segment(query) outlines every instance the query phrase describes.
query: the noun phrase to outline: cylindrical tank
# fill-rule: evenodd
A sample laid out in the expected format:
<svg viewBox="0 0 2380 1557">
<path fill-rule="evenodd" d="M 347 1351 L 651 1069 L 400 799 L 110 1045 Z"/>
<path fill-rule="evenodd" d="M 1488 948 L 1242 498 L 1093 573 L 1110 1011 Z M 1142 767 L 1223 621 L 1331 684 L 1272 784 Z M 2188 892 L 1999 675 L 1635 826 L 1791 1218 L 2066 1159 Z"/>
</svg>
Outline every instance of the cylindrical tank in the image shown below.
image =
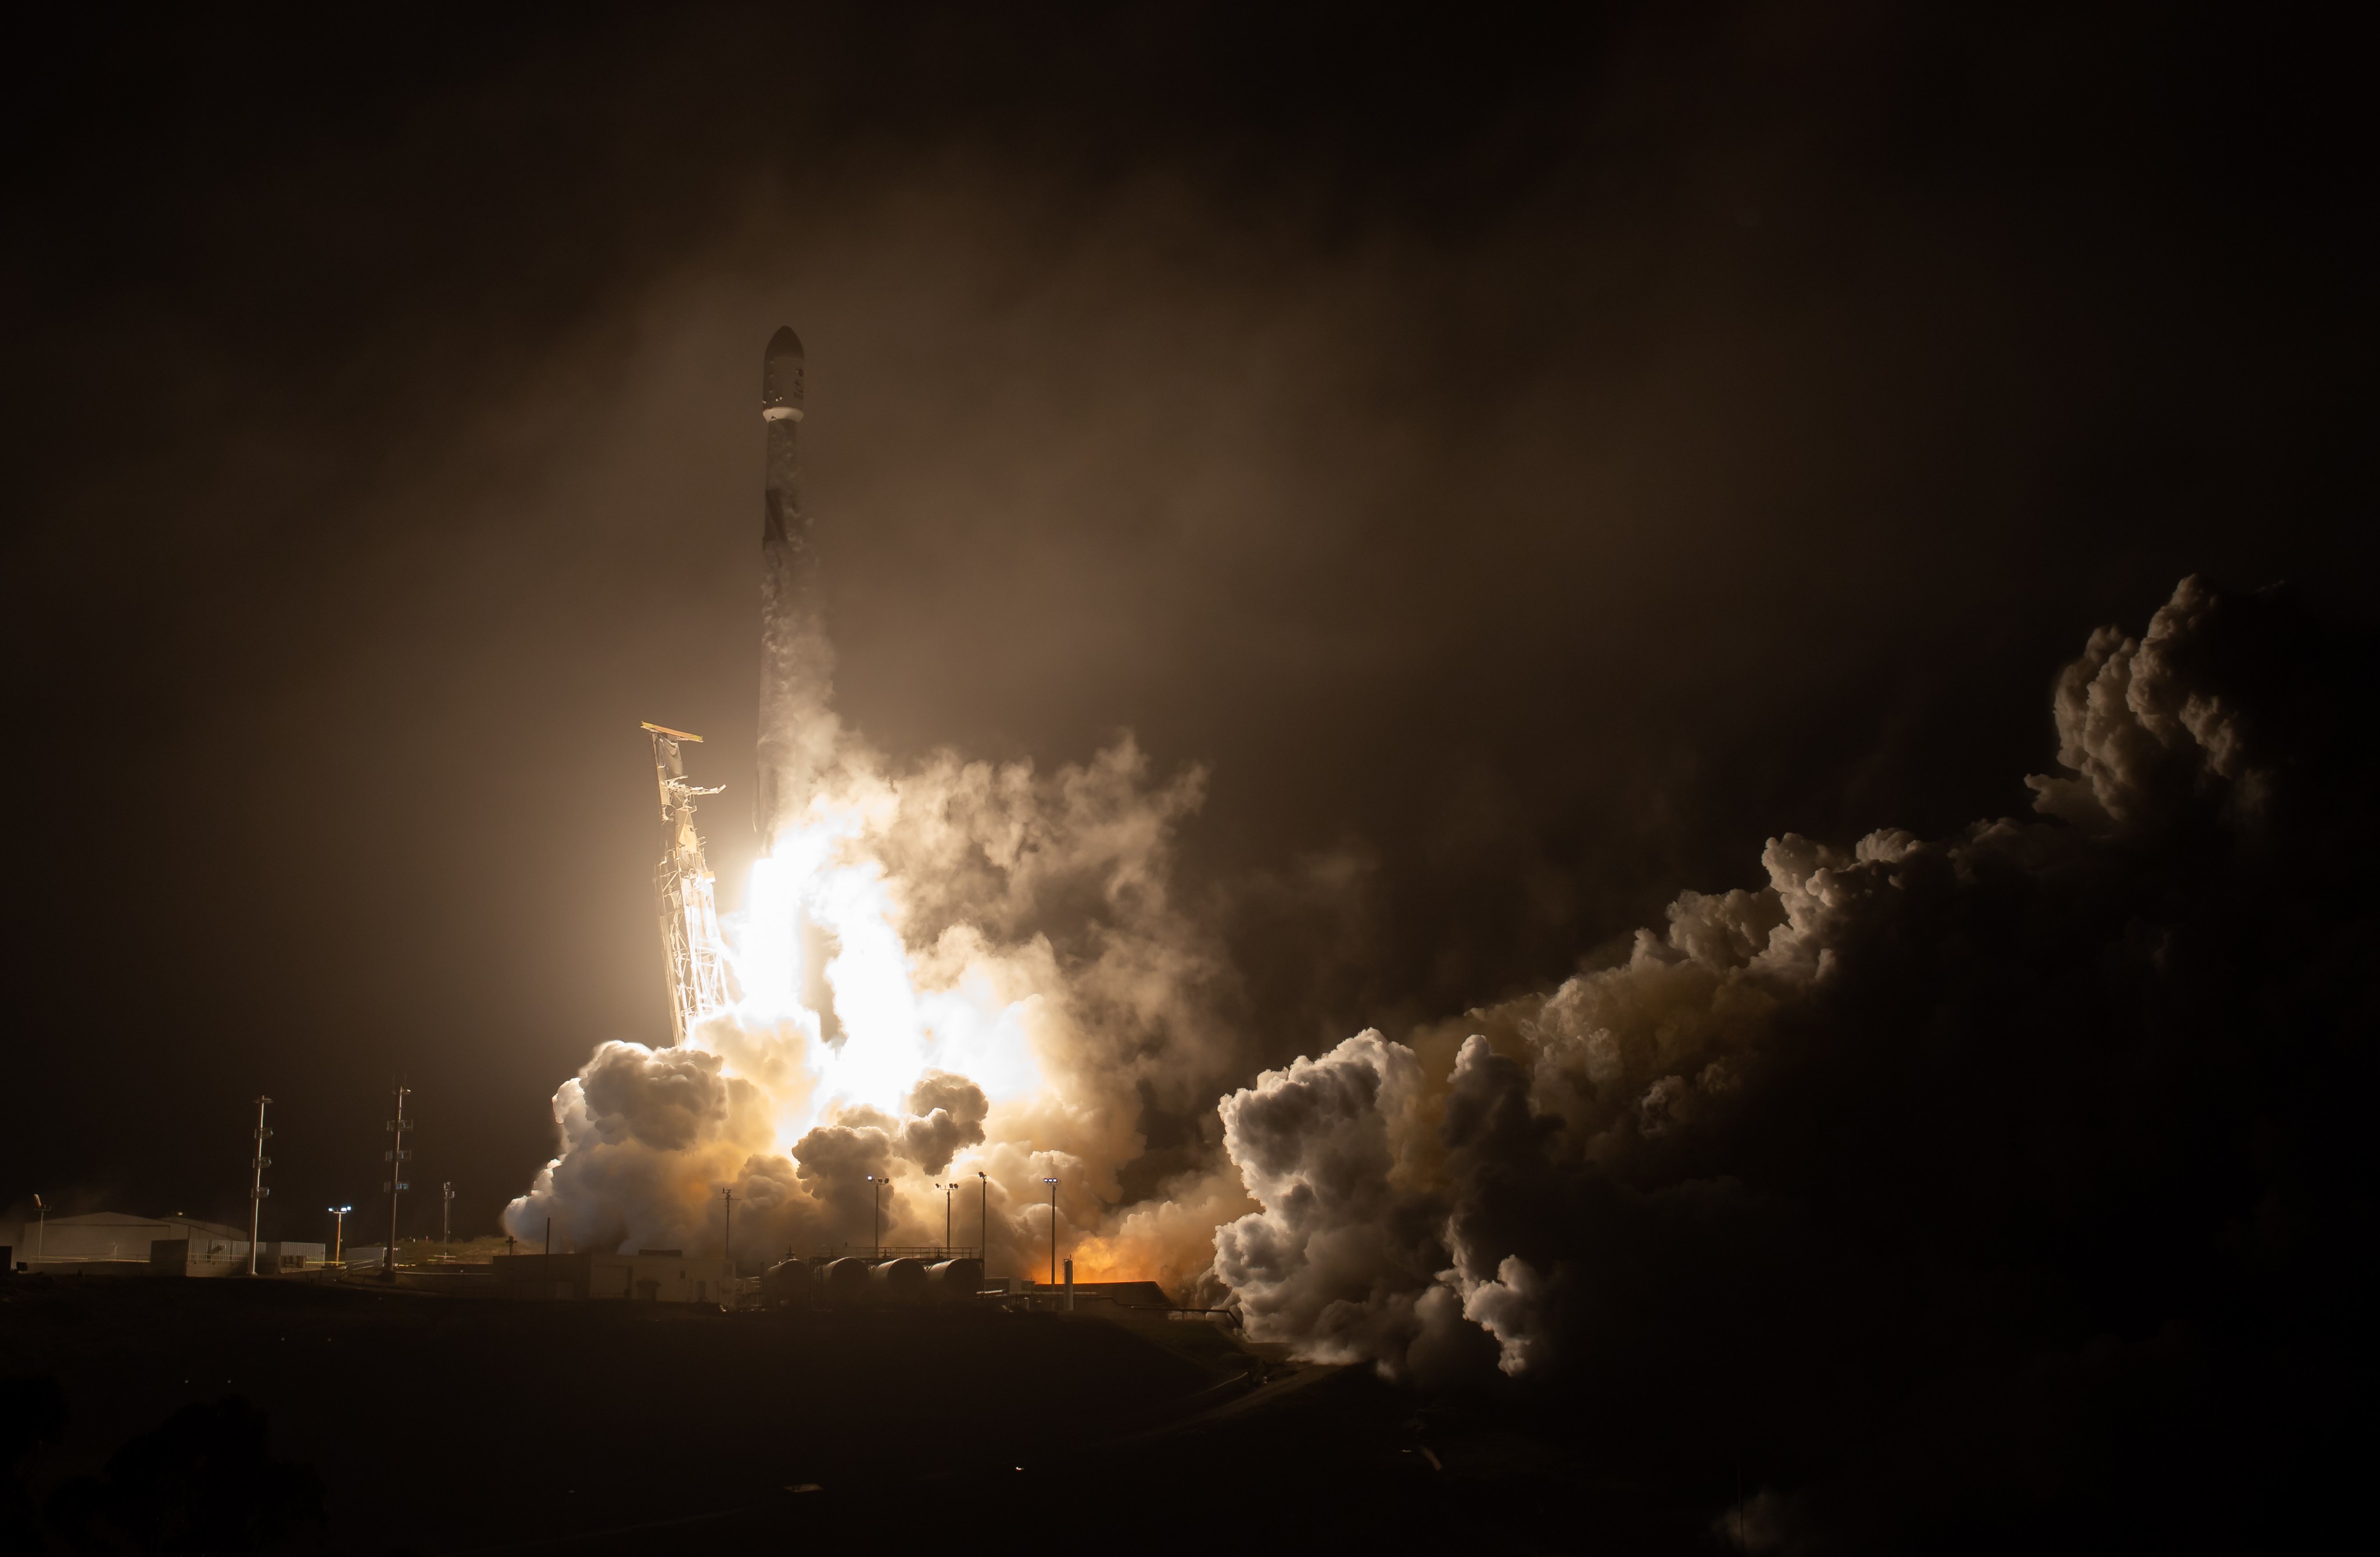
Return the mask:
<svg viewBox="0 0 2380 1557">
<path fill-rule="evenodd" d="M 928 1268 L 929 1295 L 938 1301 L 959 1302 L 972 1300 L 982 1285 L 983 1260 L 973 1258 L 960 1258 L 943 1261 Z"/>
<path fill-rule="evenodd" d="M 808 1308 L 814 1295 L 814 1283 L 808 1261 L 795 1258 L 788 1258 L 765 1271 L 761 1279 L 762 1298 L 769 1306 L 778 1308 Z"/>
<path fill-rule="evenodd" d="M 869 1278 L 870 1261 L 856 1257 L 834 1259 L 820 1268 L 817 1275 L 818 1297 L 828 1306 L 842 1308 L 865 1306 L 872 1301 L 876 1295 Z"/>
<path fill-rule="evenodd" d="M 876 1300 L 890 1305 L 909 1305 L 924 1300 L 928 1283 L 927 1268 L 922 1261 L 912 1258 L 900 1258 L 878 1263 L 868 1273 Z"/>
</svg>

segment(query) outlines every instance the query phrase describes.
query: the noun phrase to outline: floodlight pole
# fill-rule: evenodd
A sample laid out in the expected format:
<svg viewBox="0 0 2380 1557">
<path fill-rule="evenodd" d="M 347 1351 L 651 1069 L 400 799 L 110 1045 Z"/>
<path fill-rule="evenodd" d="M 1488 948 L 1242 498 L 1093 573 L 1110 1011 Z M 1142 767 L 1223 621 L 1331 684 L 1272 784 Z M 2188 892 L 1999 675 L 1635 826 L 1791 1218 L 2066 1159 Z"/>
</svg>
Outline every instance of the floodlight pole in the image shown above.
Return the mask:
<svg viewBox="0 0 2380 1557">
<path fill-rule="evenodd" d="M 1054 1290 L 1057 1284 L 1057 1186 L 1059 1180 L 1053 1176 L 1045 1178 L 1043 1182 L 1050 1186 L 1050 1198 L 1051 1215 L 1050 1222 L 1050 1284 Z"/>
<path fill-rule="evenodd" d="M 978 1259 L 986 1263 L 988 1275 L 988 1176 L 983 1171 L 978 1171 L 980 1188 L 980 1214 Z"/>
<path fill-rule="evenodd" d="M 248 1275 L 257 1275 L 257 1246 L 260 1231 L 261 1201 L 270 1192 L 261 1186 L 261 1173 L 271 1161 L 263 1155 L 264 1144 L 273 1132 L 264 1125 L 265 1111 L 272 1099 L 261 1096 L 254 1101 L 258 1108 L 257 1124 L 254 1133 L 256 1145 L 252 1162 L 251 1216 Z"/>
<path fill-rule="evenodd" d="M 872 1174 L 867 1176 L 872 1186 L 872 1198 L 874 1216 L 873 1230 L 875 1259 L 880 1262 L 881 1254 L 880 1194 L 884 1180 Z"/>
<path fill-rule="evenodd" d="M 732 1216 L 734 1198 L 731 1186 L 722 1186 L 721 1193 L 725 1210 L 725 1226 L 722 1236 L 722 1249 L 730 1276 L 735 1274 L 732 1251 Z"/>
<path fill-rule="evenodd" d="M 38 1192 L 34 1197 L 37 1209 L 37 1242 L 36 1261 L 45 1258 L 45 1238 L 46 1207 Z"/>
<path fill-rule="evenodd" d="M 325 1208 L 334 1218 L 334 1247 L 333 1264 L 336 1265 L 343 1264 L 343 1236 L 344 1216 L 354 1209 L 350 1205 Z"/>
</svg>

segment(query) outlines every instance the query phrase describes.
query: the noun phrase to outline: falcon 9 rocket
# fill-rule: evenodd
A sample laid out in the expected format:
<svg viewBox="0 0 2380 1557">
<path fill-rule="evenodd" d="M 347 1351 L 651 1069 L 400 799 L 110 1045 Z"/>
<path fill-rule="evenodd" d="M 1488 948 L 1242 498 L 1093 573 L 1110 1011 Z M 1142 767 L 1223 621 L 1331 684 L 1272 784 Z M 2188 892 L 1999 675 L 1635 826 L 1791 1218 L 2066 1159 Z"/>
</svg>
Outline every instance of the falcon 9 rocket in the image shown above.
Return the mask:
<svg viewBox="0 0 2380 1557">
<path fill-rule="evenodd" d="M 782 326 L 769 341 L 763 359 L 762 410 L 767 443 L 764 496 L 761 662 L 755 824 L 764 853 L 771 846 L 781 827 L 799 814 L 833 751 L 837 731 L 831 703 L 833 654 L 825 631 L 814 541 L 799 489 L 798 432 L 803 417 L 805 354 L 793 329 Z"/>
</svg>

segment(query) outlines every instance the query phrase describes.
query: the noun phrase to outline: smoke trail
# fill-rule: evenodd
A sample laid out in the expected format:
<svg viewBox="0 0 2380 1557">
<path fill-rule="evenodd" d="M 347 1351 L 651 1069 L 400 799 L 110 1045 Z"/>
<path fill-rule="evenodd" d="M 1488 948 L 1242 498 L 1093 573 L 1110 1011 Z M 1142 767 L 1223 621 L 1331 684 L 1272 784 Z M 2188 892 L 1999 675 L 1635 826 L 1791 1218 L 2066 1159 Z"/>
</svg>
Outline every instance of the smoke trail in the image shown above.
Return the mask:
<svg viewBox="0 0 2380 1557">
<path fill-rule="evenodd" d="M 2368 674 L 2276 591 L 2228 598 L 2187 578 L 2138 639 L 2102 629 L 2055 687 L 2059 772 L 2033 778 L 2038 821 L 1990 820 L 1937 841 L 1888 828 L 1841 850 L 1789 833 L 1767 843 L 1759 888 L 1680 894 L 1617 963 L 1394 1042 L 1374 1030 L 1261 1077 L 1221 1101 L 1227 1151 L 1260 1208 L 1220 1229 L 1210 1279 L 1258 1337 L 1426 1385 L 1483 1384 L 1597 1404 L 1563 1420 L 1613 1466 L 1662 1452 L 1676 1465 L 1711 1457 L 1714 1432 L 1760 1442 L 1804 1485 L 1759 1499 L 1762 1539 L 1780 1550 L 1823 1535 L 1888 1545 L 1960 1514 L 1961 1488 L 1990 1487 L 1994 1507 L 2055 1506 L 2117 1463 L 2201 1467 L 2210 1482 L 2276 1455 L 2240 1426 L 2299 1408 L 2275 1404 L 2356 1325 L 2338 1251 L 2359 1246 L 2373 1221 L 2351 1099 L 2372 1079 Z M 1857 1468 L 1828 1465 L 1849 1436 L 1876 1444 Z"/>
</svg>

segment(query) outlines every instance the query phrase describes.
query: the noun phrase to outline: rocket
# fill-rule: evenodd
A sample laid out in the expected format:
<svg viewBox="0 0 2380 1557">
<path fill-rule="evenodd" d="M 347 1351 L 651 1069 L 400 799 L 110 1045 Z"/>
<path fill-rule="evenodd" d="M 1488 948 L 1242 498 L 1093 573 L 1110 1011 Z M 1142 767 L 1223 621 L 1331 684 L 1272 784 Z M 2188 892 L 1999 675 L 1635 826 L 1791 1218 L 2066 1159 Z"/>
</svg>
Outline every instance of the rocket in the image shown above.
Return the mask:
<svg viewBox="0 0 2380 1557">
<path fill-rule="evenodd" d="M 761 663 L 755 825 L 765 851 L 781 827 L 802 810 L 833 751 L 837 725 L 831 708 L 832 650 L 825 633 L 812 525 L 801 500 L 798 433 L 804 412 L 805 350 L 791 327 L 780 327 L 767 344 L 763 361 L 761 411 L 766 438 L 761 590 Z"/>
</svg>

